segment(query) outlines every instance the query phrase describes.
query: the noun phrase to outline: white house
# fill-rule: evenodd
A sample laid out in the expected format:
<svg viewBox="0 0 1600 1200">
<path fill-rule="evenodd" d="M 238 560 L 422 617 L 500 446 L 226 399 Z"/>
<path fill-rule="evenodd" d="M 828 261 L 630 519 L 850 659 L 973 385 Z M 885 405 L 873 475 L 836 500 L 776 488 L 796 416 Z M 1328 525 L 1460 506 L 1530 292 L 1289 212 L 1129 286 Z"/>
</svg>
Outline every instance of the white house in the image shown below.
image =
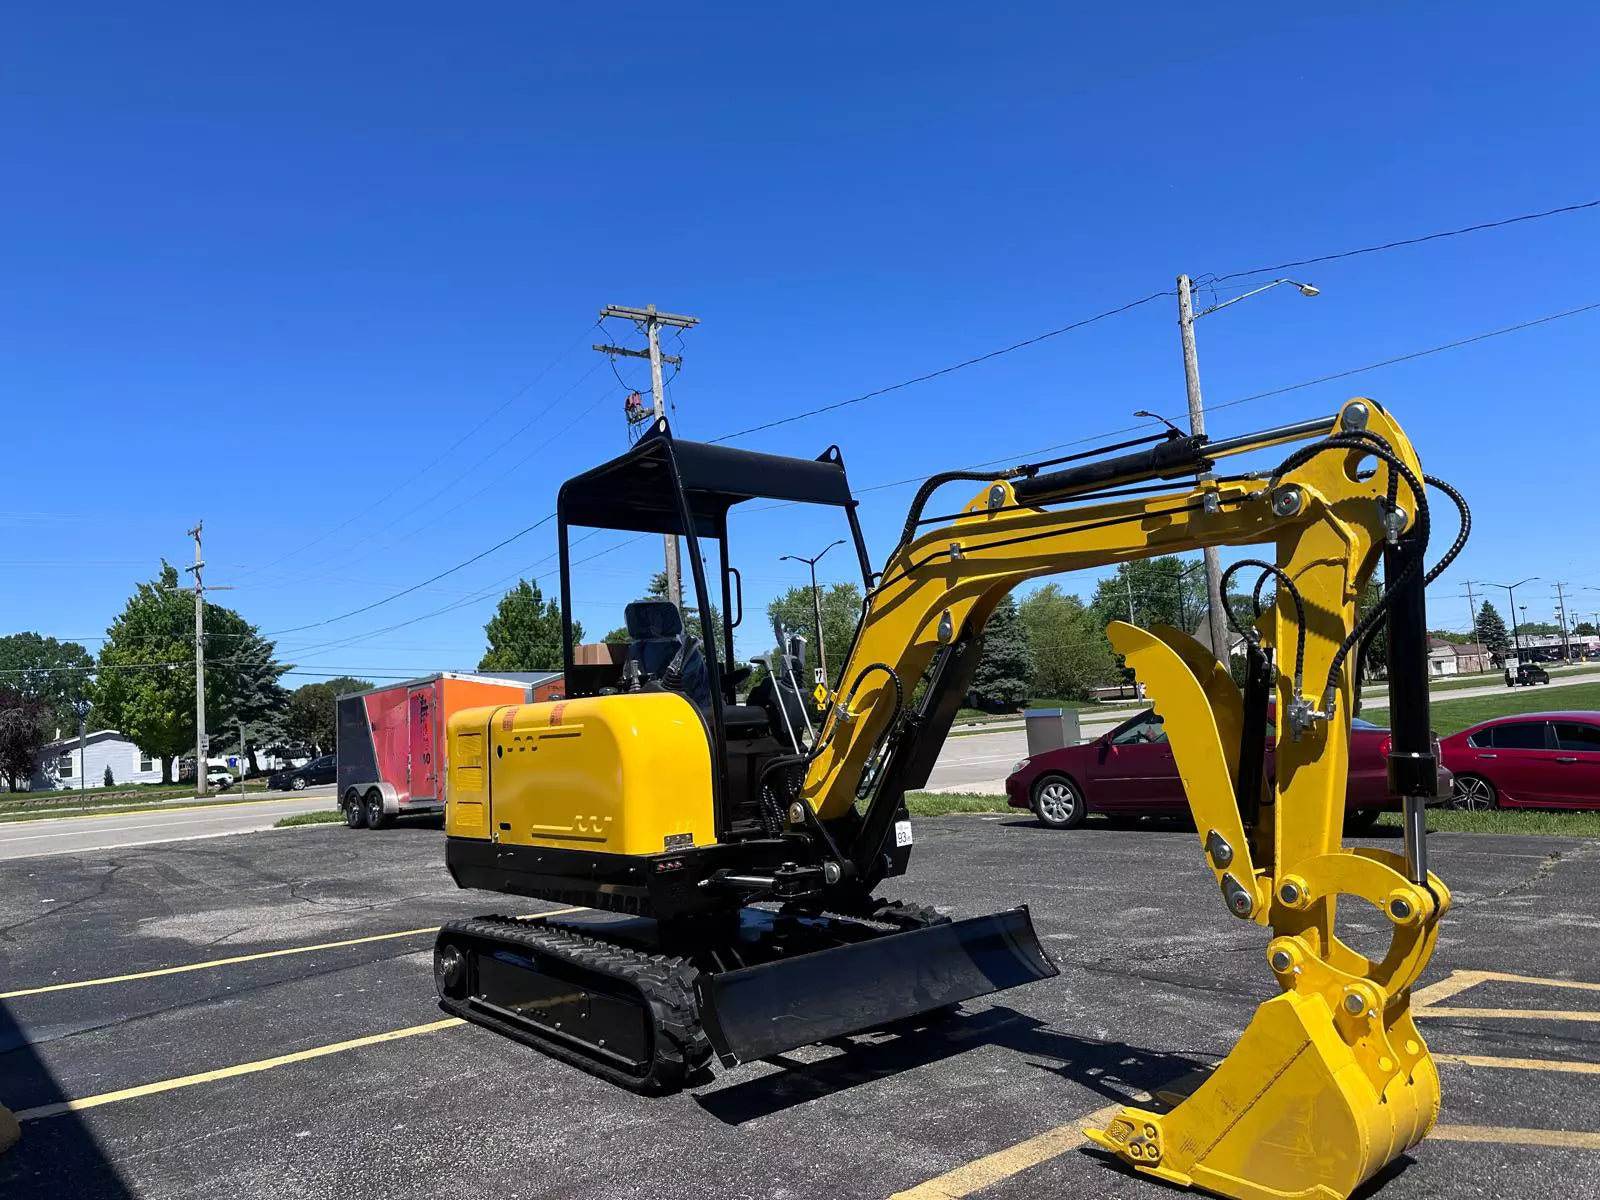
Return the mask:
<svg viewBox="0 0 1600 1200">
<path fill-rule="evenodd" d="M 82 740 L 75 736 L 51 742 L 41 750 L 29 782 L 30 789 L 35 791 L 65 788 L 95 788 L 103 786 L 106 769 L 109 765 L 115 784 L 162 782 L 162 764 L 160 759 L 146 754 L 115 729 L 91 732 Z"/>
</svg>

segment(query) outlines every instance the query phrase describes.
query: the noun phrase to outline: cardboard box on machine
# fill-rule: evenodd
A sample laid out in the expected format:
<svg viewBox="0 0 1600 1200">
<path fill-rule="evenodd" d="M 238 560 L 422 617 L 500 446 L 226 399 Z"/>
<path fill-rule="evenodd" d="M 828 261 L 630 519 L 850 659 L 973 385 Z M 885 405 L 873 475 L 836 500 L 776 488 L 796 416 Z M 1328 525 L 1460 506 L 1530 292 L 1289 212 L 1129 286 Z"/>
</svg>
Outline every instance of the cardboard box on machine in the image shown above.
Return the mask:
<svg viewBox="0 0 1600 1200">
<path fill-rule="evenodd" d="M 622 643 L 590 643 L 573 646 L 574 666 L 621 666 L 625 661 L 627 646 Z"/>
</svg>

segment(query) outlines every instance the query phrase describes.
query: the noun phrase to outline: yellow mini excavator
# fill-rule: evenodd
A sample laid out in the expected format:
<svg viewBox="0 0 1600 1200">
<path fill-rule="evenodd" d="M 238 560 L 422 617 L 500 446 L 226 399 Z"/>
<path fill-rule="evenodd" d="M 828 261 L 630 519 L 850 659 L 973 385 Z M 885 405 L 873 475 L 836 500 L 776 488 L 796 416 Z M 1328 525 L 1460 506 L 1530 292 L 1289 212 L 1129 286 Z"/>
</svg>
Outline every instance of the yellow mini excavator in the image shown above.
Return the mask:
<svg viewBox="0 0 1600 1200">
<path fill-rule="evenodd" d="M 435 979 L 445 1009 L 641 1092 L 673 1091 L 716 1056 L 729 1065 L 855 1032 L 933 1021 L 964 1000 L 1055 975 L 1024 908 L 959 920 L 873 895 L 883 879 L 905 872 L 914 840 L 902 796 L 924 783 L 975 671 L 984 625 L 1005 594 L 1028 578 L 1216 545 L 1269 546 L 1231 569 L 1258 573 L 1244 614 L 1228 613 L 1246 648 L 1244 686 L 1203 646 L 1179 630 L 1114 624 L 1109 634 L 1161 714 L 1221 900 L 1233 917 L 1262 926 L 1265 960 L 1280 993 L 1260 1005 L 1235 1050 L 1170 1112 L 1126 1108 L 1091 1138 L 1144 1173 L 1241 1199 L 1344 1196 L 1425 1135 L 1439 1110 L 1439 1079 L 1409 1010 L 1409 991 L 1427 962 L 1450 894 L 1426 866 L 1423 808 L 1437 790 L 1437 751 L 1428 726 L 1424 584 L 1458 553 L 1469 527 L 1465 502 L 1449 486 L 1426 477 L 1403 430 L 1377 403 L 1353 399 L 1335 415 L 1223 441 L 1168 432 L 996 473 L 940 473 L 923 484 L 883 570 L 873 571 L 837 447 L 810 461 L 675 440 L 662 422 L 625 454 L 565 483 L 558 504 L 562 608 L 571 613 L 569 531 L 580 526 L 685 537 L 700 614 L 719 604 L 727 619 L 704 645 L 685 631 L 679 608 L 662 601 L 628 606 L 629 647 L 619 660 L 565 643 L 565 698 L 454 714 L 447 733 L 447 863 L 458 885 L 610 910 L 606 919 L 533 922 L 490 916 L 446 924 L 436 940 Z M 800 644 L 782 644 L 740 704 L 749 668 L 733 666 L 733 631 L 743 615 L 740 576 L 729 560 L 729 512 L 752 498 L 836 507 L 851 531 L 867 597 L 837 692 L 821 691 L 816 724 Z M 1391 721 L 1390 786 L 1405 815 L 1404 853 L 1341 846 L 1350 727 L 1366 647 L 1385 626 Z M 1368 960 L 1335 935 L 1340 895 L 1373 903 L 1393 927 L 1388 953 Z M 1461 511 L 1461 536 L 1430 572 L 1425 564 L 1431 486 Z M 958 480 L 982 485 L 958 512 L 926 513 L 935 490 Z M 1280 715 L 1274 779 L 1262 778 L 1268 704 Z M 1358 618 L 1356 601 L 1383 562 L 1381 602 Z M 1266 468 L 1228 474 L 1223 464 L 1246 454 Z"/>
</svg>

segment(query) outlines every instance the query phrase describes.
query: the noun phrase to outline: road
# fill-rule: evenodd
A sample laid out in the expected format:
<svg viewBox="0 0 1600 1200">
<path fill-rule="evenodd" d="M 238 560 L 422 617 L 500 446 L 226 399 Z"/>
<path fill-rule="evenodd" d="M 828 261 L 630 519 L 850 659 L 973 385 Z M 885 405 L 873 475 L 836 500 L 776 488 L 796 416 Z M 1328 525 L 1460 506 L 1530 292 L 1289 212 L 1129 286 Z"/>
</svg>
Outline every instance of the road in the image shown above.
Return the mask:
<svg viewBox="0 0 1600 1200">
<path fill-rule="evenodd" d="M 135 813 L 109 813 L 5 823 L 0 824 L 0 860 L 123 848 L 167 841 L 214 837 L 266 829 L 285 816 L 332 807 L 332 787 L 310 789 L 280 798 L 206 807 L 175 805 L 169 808 Z"/>
<path fill-rule="evenodd" d="M 1008 723 L 994 732 L 965 734 L 948 738 L 930 776 L 926 790 L 937 792 L 972 791 L 989 794 L 1004 792 L 1004 779 L 1010 772 L 1012 765 L 1027 754 L 1027 736 L 1024 728 Z M 1080 722 L 1080 732 L 1085 740 L 1097 737 L 1123 722 L 1137 710 L 1130 709 Z"/>
<path fill-rule="evenodd" d="M 1502 675 L 1495 673 L 1485 677 L 1487 681 L 1481 686 L 1435 690 L 1431 697 L 1432 702 L 1441 703 L 1452 700 L 1492 695 L 1522 694 L 1523 689 L 1507 688 Z M 1535 685 L 1529 690 L 1539 691 L 1600 682 L 1600 671 L 1587 671 L 1566 675 L 1555 675 L 1549 684 Z M 1380 680 L 1368 685 L 1372 692 L 1372 699 L 1362 697 L 1362 711 L 1387 707 L 1389 702 Z"/>
</svg>

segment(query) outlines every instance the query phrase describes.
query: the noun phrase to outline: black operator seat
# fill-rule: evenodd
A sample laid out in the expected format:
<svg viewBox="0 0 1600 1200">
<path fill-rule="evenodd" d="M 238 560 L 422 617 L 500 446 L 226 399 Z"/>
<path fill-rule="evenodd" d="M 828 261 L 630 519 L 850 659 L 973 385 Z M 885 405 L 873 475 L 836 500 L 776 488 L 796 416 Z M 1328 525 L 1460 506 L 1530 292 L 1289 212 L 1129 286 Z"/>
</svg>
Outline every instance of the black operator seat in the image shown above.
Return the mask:
<svg viewBox="0 0 1600 1200">
<path fill-rule="evenodd" d="M 683 694 L 703 710 L 711 706 L 709 670 L 697 640 L 686 638 L 681 614 L 675 605 L 665 599 L 649 599 L 630 602 L 625 608 L 625 621 L 630 639 L 627 655 L 628 664 L 635 664 L 641 683 L 666 686 Z"/>
</svg>

